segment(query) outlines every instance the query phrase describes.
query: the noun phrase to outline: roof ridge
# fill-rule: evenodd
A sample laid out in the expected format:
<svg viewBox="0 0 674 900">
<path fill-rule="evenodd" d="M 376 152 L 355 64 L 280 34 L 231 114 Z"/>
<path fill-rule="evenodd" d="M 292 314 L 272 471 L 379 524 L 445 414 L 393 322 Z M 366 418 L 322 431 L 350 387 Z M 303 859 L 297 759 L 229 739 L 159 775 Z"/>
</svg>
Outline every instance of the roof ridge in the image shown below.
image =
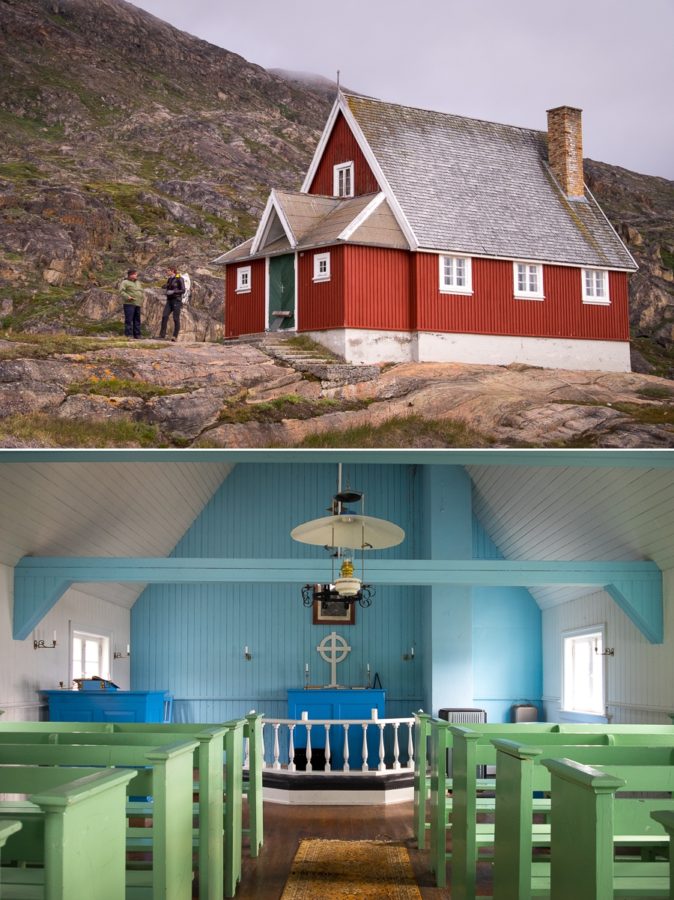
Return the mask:
<svg viewBox="0 0 674 900">
<path fill-rule="evenodd" d="M 350 92 L 346 92 L 342 91 L 344 97 L 347 99 L 352 97 L 357 100 L 364 100 L 392 107 L 429 113 L 461 120 L 508 128 L 529 133 L 544 135 L 547 133 L 546 129 L 540 129 L 516 125 L 468 116 L 436 110 L 425 107 L 415 106 L 388 101 Z"/>
</svg>

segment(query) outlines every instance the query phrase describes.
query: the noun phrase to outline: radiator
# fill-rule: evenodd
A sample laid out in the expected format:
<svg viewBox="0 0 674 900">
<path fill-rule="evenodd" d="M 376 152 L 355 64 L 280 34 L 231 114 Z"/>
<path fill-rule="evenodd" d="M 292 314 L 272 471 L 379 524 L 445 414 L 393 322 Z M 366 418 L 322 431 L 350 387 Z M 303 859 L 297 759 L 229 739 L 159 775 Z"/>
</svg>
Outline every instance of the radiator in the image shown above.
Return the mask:
<svg viewBox="0 0 674 900">
<path fill-rule="evenodd" d="M 440 708 L 438 717 L 455 724 L 487 723 L 487 718 L 486 711 L 481 709 L 471 708 Z"/>
</svg>

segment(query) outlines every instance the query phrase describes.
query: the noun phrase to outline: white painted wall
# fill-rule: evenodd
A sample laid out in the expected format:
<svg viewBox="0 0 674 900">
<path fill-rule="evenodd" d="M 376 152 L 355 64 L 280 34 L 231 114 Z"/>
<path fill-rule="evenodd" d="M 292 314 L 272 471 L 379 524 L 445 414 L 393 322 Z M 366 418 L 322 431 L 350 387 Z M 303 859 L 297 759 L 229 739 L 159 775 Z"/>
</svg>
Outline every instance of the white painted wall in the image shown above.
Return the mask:
<svg viewBox="0 0 674 900">
<path fill-rule="evenodd" d="M 665 602 L 664 607 L 664 642 L 660 645 L 651 644 L 605 592 L 599 591 L 582 598 L 543 610 L 543 683 L 544 703 L 547 721 L 560 720 L 561 670 L 561 653 L 562 631 L 599 624 L 606 625 L 605 646 L 615 648 L 615 656 L 605 658 L 605 673 L 607 688 L 608 712 L 613 722 L 667 724 L 671 722 L 668 713 L 674 712 L 674 568 L 663 572 Z"/>
<path fill-rule="evenodd" d="M 0 709 L 4 710 L 3 721 L 37 720 L 42 717 L 37 690 L 42 689 L 58 689 L 61 681 L 69 685 L 70 627 L 110 636 L 111 655 L 115 648 L 125 652 L 130 640 L 130 610 L 73 589 L 67 592 L 25 641 L 12 640 L 13 568 L 6 565 L 0 565 Z M 122 689 L 130 689 L 130 659 L 111 660 L 111 678 Z M 33 639 L 51 642 L 56 631 L 57 647 L 53 649 L 34 650 Z"/>
</svg>

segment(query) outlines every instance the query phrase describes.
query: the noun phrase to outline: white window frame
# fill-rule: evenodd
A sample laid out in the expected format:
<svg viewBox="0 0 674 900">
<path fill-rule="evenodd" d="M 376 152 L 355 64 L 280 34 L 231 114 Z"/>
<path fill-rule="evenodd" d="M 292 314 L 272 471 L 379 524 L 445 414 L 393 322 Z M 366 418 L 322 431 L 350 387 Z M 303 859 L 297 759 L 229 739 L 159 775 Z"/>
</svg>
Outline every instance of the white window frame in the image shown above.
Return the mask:
<svg viewBox="0 0 674 900">
<path fill-rule="evenodd" d="M 563 711 L 600 716 L 604 716 L 606 711 L 606 678 L 604 649 L 605 645 L 605 624 L 600 624 L 562 632 L 561 663 L 561 705 Z M 584 695 L 580 696 L 578 685 L 584 674 L 588 677 L 588 685 Z M 576 667 L 588 665 L 587 671 L 578 671 Z"/>
<path fill-rule="evenodd" d="M 71 681 L 82 676 L 82 671 L 75 671 L 75 662 L 74 658 L 75 640 L 79 639 L 91 641 L 95 641 L 99 646 L 99 662 L 98 671 L 91 674 L 96 674 L 100 677 L 106 679 L 110 678 L 111 665 L 110 656 L 110 647 L 111 643 L 109 635 L 93 632 L 84 628 L 79 628 L 73 625 L 71 631 L 71 646 L 70 659 Z"/>
<path fill-rule="evenodd" d="M 236 293 L 250 293 L 252 289 L 251 283 L 252 279 L 252 267 L 250 266 L 241 266 L 237 267 L 237 280 Z"/>
<path fill-rule="evenodd" d="M 451 294 L 472 295 L 472 259 L 468 257 L 451 254 L 439 255 L 439 287 L 440 293 L 447 294 Z M 458 265 L 461 261 L 463 264 L 463 284 L 457 284 Z M 447 264 L 449 264 L 449 273 L 447 270 Z"/>
<path fill-rule="evenodd" d="M 513 261 L 513 278 L 514 298 L 519 299 L 544 300 L 543 266 L 544 265 L 524 260 Z M 526 266 L 526 285 L 523 290 L 519 285 L 519 267 Z M 537 282 L 535 290 L 529 289 L 529 281 L 532 270 L 535 270 Z"/>
<path fill-rule="evenodd" d="M 585 268 L 581 270 L 582 300 L 583 304 L 598 305 L 610 305 L 609 282 L 609 277 L 608 270 L 600 269 Z"/>
<path fill-rule="evenodd" d="M 330 252 L 314 254 L 313 259 L 313 282 L 320 282 L 329 281 L 331 278 L 331 267 Z"/>
<path fill-rule="evenodd" d="M 353 197 L 355 188 L 354 181 L 354 162 L 350 161 L 340 164 L 336 164 L 333 168 L 333 195 L 336 197 Z M 341 180 L 348 175 L 348 182 L 349 192 L 341 192 Z"/>
</svg>

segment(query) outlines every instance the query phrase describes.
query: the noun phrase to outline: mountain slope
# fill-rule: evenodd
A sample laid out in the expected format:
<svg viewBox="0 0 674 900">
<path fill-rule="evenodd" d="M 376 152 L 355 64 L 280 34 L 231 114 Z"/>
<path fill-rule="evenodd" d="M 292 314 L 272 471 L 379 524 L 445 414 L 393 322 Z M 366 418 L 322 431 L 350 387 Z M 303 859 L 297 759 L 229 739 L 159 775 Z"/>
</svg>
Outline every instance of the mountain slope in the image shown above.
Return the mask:
<svg viewBox="0 0 674 900">
<path fill-rule="evenodd" d="M 204 268 L 194 299 L 221 307 L 223 285 L 209 274 L 208 263 L 218 252 L 249 234 L 264 205 L 270 183 L 297 189 L 331 103 L 323 93 L 300 89 L 233 54 L 188 35 L 121 0 L 0 0 L 0 120 L 4 148 L 0 165 L 0 207 L 4 212 L 0 236 L 0 294 L 16 328 L 73 320 L 70 298 L 91 284 L 109 285 L 132 262 L 151 280 L 160 278 L 165 261 Z"/>
</svg>

